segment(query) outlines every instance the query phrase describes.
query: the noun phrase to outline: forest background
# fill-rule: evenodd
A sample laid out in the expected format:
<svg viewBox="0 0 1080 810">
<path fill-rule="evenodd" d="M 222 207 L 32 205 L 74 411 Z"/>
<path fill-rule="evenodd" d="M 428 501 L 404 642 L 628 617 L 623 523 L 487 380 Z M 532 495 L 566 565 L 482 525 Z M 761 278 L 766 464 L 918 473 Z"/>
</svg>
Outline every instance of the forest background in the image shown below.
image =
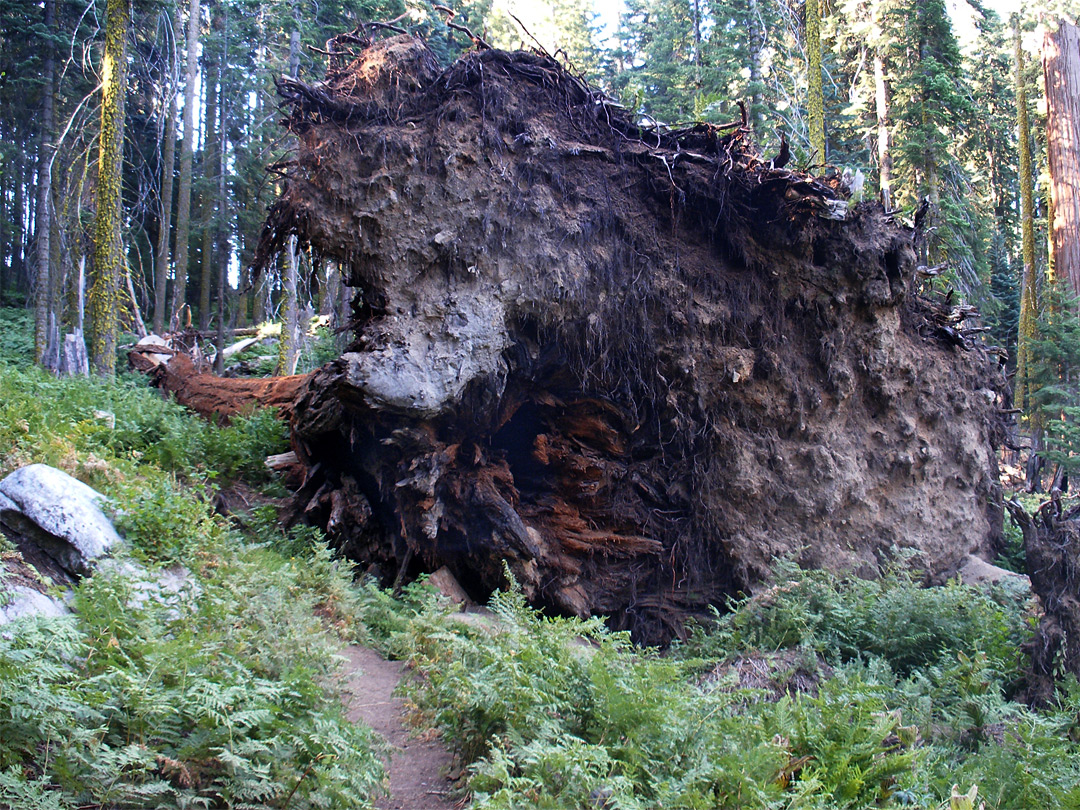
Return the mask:
<svg viewBox="0 0 1080 810">
<path fill-rule="evenodd" d="M 447 24 L 447 13 L 429 0 L 0 0 L 0 303 L 35 308 L 35 357 L 50 368 L 72 363 L 61 337 L 70 332 L 81 342 L 85 315 L 92 362 L 99 372 L 113 373 L 118 332 L 161 331 L 192 316 L 198 329 L 223 335 L 252 323 L 284 321 L 281 371 L 295 370 L 302 326 L 319 314 L 330 329 L 348 320 L 348 297 L 335 266 L 292 250 L 274 272 L 256 278 L 248 271 L 267 207 L 278 191 L 277 165 L 289 157 L 272 80 L 285 73 L 316 81 L 325 66 L 325 41 L 368 20 L 387 20 L 424 36 L 445 64 L 473 44 Z M 514 5 L 501 0 L 453 2 L 454 21 L 502 48 L 544 46 L 649 122 L 736 121 L 745 102 L 749 126 L 764 153 L 789 140 L 796 165 L 816 173 L 841 173 L 862 199 L 876 198 L 903 219 L 927 202 L 930 219 L 922 262 L 941 274 L 930 283 L 980 307 L 989 344 L 1001 348 L 1033 443 L 1061 481 L 1074 462 L 1073 408 L 1080 406 L 1080 333 L 1069 287 L 1055 286 L 1048 229 L 1050 201 L 1042 54 L 1044 34 L 1076 16 L 1068 2 L 1032 3 L 1006 21 L 990 4 L 936 0 L 632 0 L 595 9 L 588 0 L 542 0 Z"/>
</svg>

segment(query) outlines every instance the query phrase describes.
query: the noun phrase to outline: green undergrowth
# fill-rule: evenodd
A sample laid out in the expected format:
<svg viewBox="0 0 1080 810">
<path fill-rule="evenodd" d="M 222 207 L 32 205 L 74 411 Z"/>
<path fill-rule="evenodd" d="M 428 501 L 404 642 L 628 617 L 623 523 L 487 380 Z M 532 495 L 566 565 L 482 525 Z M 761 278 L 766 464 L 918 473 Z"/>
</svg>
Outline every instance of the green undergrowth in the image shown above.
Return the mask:
<svg viewBox="0 0 1080 810">
<path fill-rule="evenodd" d="M 131 377 L 116 380 L 61 380 L 0 360 L 0 475 L 26 463 L 45 462 L 65 470 L 102 491 L 130 548 L 74 590 L 71 616 L 24 620 L 0 629 L 0 808 L 368 808 L 382 787 L 381 744 L 370 730 L 346 721 L 337 686 L 341 646 L 360 632 L 358 595 L 349 569 L 333 559 L 319 537 L 310 531 L 285 533 L 269 520 L 224 518 L 213 510 L 214 491 L 242 475 L 247 485 L 274 488 L 261 464 L 266 454 L 283 448 L 280 422 L 262 413 L 239 419 L 227 428 L 206 425 Z M 171 590 L 155 584 L 169 573 L 178 575 Z"/>
<path fill-rule="evenodd" d="M 137 378 L 62 381 L 23 366 L 24 343 L 0 342 L 0 475 L 32 461 L 56 465 L 104 492 L 131 549 L 76 590 L 70 617 L 23 621 L 0 631 L 0 808 L 341 808 L 370 806 L 384 778 L 372 732 L 346 722 L 335 686 L 336 652 L 345 640 L 364 639 L 412 665 L 408 696 L 419 722 L 436 725 L 456 755 L 476 809 L 792 808 L 945 808 L 975 785 L 988 810 L 1080 807 L 1080 686 L 1067 682 L 1056 707 L 1037 713 L 1010 701 L 1022 675 L 1021 645 L 1032 633 L 1031 609 L 1022 596 L 959 585 L 925 589 L 896 567 L 872 582 L 778 564 L 770 587 L 732 604 L 667 652 L 638 648 L 599 621 L 552 617 L 530 608 L 512 585 L 492 599 L 490 616 L 458 616 L 421 581 L 396 596 L 354 579 L 312 529 L 282 530 L 270 504 L 233 519 L 215 513 L 213 496 L 235 478 L 273 494 L 262 457 L 283 448 L 282 426 L 264 413 L 235 420 L 229 427 L 209 426 L 162 399 Z M 172 591 L 152 590 L 166 570 L 186 572 Z"/>
<path fill-rule="evenodd" d="M 601 621 L 551 617 L 530 608 L 514 587 L 493 597 L 490 618 L 465 622 L 419 586 L 406 590 L 400 602 L 372 588 L 365 592 L 363 611 L 371 633 L 389 653 L 410 659 L 416 675 L 408 693 L 420 717 L 440 727 L 466 773 L 475 808 L 807 808 L 948 807 L 953 785 L 974 786 L 988 810 L 1080 807 L 1079 689 L 1071 683 L 1055 709 L 1036 713 L 1009 700 L 1021 667 L 1019 645 L 1031 627 L 1024 598 L 954 584 L 926 590 L 898 571 L 887 572 L 875 583 L 802 570 L 784 562 L 775 570 L 776 587 L 740 602 L 666 653 L 634 647 L 625 634 L 608 631 Z M 767 683 L 744 684 L 738 665 L 767 675 Z"/>
</svg>

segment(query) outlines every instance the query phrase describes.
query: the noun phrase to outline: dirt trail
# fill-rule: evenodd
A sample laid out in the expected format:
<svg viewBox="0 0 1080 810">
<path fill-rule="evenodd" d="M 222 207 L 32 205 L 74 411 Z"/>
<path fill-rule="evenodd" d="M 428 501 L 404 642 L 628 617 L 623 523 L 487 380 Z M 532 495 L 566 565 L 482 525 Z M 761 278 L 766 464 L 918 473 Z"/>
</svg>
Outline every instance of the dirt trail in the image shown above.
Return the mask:
<svg viewBox="0 0 1080 810">
<path fill-rule="evenodd" d="M 392 748 L 389 766 L 390 794 L 375 805 L 382 810 L 454 810 L 457 806 L 450 798 L 451 784 L 444 775 L 451 762 L 450 754 L 438 740 L 423 740 L 412 737 L 403 722 L 403 701 L 393 695 L 403 676 L 403 664 L 388 661 L 369 648 L 351 645 L 343 652 L 350 662 L 346 704 L 350 721 L 361 720 L 387 739 Z"/>
</svg>

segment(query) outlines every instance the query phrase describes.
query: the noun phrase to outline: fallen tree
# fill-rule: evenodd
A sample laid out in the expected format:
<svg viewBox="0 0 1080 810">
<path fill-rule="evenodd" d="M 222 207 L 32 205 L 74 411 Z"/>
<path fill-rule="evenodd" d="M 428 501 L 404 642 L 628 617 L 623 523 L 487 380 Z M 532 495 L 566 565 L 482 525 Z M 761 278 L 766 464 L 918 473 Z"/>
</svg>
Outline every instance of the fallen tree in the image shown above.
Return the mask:
<svg viewBox="0 0 1080 810">
<path fill-rule="evenodd" d="M 293 403 L 310 378 L 311 374 L 266 378 L 229 378 L 216 376 L 190 354 L 192 342 L 179 335 L 168 341 L 155 335 L 143 339 L 129 353 L 129 365 L 134 369 L 148 374 L 163 393 L 173 396 L 177 402 L 197 412 L 203 417 L 225 422 L 234 416 L 261 407 L 276 408 L 285 419 L 291 417 Z M 177 350 L 168 344 L 173 343 L 183 348 Z"/>
<path fill-rule="evenodd" d="M 571 614 L 604 613 L 649 641 L 677 632 L 683 615 L 757 582 L 777 555 L 794 555 L 805 565 L 849 568 L 870 576 L 894 548 L 912 548 L 931 577 L 950 575 L 969 553 L 991 554 L 1000 540 L 1002 509 L 994 448 L 1002 439 L 1004 375 L 964 328 L 969 309 L 911 294 L 917 273 L 912 230 L 895 223 L 877 204 L 850 206 L 839 183 L 815 179 L 756 156 L 743 126 L 672 129 L 644 124 L 542 54 L 477 49 L 443 72 L 422 41 L 405 36 L 363 44 L 355 59 L 330 42 L 331 65 L 323 82 L 278 81 L 299 151 L 281 170 L 284 190 L 266 223 L 256 263 L 266 266 L 292 235 L 340 267 L 352 288 L 354 342 L 342 357 L 315 373 L 294 404 L 294 447 L 310 471 L 297 503 L 342 550 L 391 582 L 446 564 L 475 597 L 503 583 L 503 560 L 534 601 Z"/>
</svg>

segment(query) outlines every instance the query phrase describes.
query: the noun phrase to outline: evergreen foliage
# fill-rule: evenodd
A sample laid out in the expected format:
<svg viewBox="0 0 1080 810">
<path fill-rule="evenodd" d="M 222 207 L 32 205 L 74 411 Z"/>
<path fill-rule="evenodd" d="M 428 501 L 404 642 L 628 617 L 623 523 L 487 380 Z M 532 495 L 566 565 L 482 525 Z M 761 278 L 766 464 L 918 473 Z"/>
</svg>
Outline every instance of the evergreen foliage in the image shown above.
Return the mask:
<svg viewBox="0 0 1080 810">
<path fill-rule="evenodd" d="M 1029 352 L 1029 374 L 1031 378 L 1031 405 L 1044 432 L 1045 450 L 1042 455 L 1050 464 L 1059 465 L 1072 475 L 1080 466 L 1080 322 L 1080 302 L 1069 292 L 1068 281 L 1062 277 L 1044 290 L 1044 303 L 1036 321 Z"/>
</svg>

